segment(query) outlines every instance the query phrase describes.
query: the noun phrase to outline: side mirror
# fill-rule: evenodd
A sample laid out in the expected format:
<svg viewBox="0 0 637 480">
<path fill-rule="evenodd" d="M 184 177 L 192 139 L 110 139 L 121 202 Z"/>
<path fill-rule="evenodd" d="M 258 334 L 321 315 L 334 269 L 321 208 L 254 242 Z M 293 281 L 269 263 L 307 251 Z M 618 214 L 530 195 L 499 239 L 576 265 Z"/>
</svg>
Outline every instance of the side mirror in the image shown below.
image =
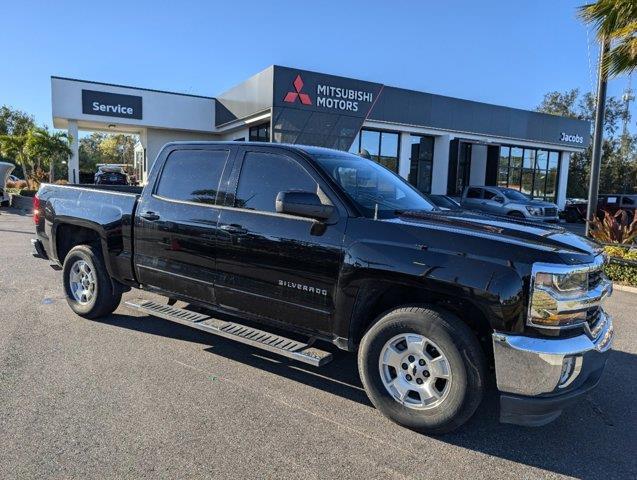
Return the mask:
<svg viewBox="0 0 637 480">
<path fill-rule="evenodd" d="M 325 220 L 331 217 L 335 208 L 331 205 L 324 205 L 317 194 L 313 192 L 297 191 L 280 191 L 276 198 L 276 212 L 311 218 L 319 220 Z"/>
</svg>

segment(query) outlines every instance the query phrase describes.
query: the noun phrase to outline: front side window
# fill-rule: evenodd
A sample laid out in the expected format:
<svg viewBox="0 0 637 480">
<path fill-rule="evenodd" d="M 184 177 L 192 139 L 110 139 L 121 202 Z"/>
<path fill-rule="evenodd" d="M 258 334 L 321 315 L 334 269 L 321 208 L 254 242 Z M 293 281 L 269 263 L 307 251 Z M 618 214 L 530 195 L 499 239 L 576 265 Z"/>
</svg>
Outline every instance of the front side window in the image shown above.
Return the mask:
<svg viewBox="0 0 637 480">
<path fill-rule="evenodd" d="M 282 155 L 258 152 L 248 152 L 245 156 L 241 170 L 234 206 L 246 209 L 269 212 L 276 212 L 275 202 L 279 192 L 295 190 L 313 192 L 317 192 L 317 183 L 303 167 L 292 158 Z"/>
<path fill-rule="evenodd" d="M 215 204 L 219 185 L 229 150 L 178 150 L 171 153 L 165 162 L 155 194 L 168 199 L 208 204 Z"/>
<path fill-rule="evenodd" d="M 467 192 L 467 198 L 472 198 L 477 199 L 481 198 L 481 189 L 477 188 L 469 188 Z"/>
<path fill-rule="evenodd" d="M 497 196 L 497 193 L 490 190 L 484 190 L 484 199 L 488 200 L 492 200 L 493 198 Z"/>
<path fill-rule="evenodd" d="M 341 188 L 367 218 L 392 218 L 407 210 L 434 210 L 435 207 L 424 198 L 421 193 L 401 178 L 387 169 L 374 162 L 355 155 L 344 153 L 331 153 L 327 154 L 311 154 L 321 167 Z"/>
</svg>

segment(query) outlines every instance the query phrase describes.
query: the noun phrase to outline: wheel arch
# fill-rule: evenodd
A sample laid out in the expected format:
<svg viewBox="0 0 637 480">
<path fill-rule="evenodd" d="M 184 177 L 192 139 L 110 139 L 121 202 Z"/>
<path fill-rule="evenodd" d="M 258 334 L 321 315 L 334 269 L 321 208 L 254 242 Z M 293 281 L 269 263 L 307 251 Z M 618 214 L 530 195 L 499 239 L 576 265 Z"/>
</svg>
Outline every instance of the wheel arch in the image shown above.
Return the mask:
<svg viewBox="0 0 637 480">
<path fill-rule="evenodd" d="M 54 254 L 59 264 L 63 264 L 66 257 L 71 249 L 79 245 L 91 245 L 97 248 L 102 256 L 109 277 L 113 278 L 113 272 L 111 271 L 110 256 L 103 233 L 103 229 L 98 225 L 92 222 L 72 219 L 56 222 L 52 229 L 52 243 L 54 250 Z"/>
<path fill-rule="evenodd" d="M 466 298 L 466 297 L 438 291 L 417 285 L 408 286 L 389 283 L 371 285 L 359 290 L 352 314 L 350 326 L 349 345 L 349 350 L 356 350 L 362 338 L 372 325 L 386 314 L 395 309 L 413 306 L 441 309 L 449 312 L 456 316 L 468 326 L 473 331 L 480 343 L 487 358 L 492 359 L 491 335 L 494 330 L 489 321 L 488 314 L 480 303 Z"/>
</svg>

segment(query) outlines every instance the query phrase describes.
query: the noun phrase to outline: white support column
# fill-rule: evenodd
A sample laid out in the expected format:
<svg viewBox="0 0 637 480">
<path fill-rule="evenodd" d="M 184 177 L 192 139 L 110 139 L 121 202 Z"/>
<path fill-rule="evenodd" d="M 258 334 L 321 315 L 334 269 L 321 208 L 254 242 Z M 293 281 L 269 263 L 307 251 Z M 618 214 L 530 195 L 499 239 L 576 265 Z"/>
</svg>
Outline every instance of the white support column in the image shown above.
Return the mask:
<svg viewBox="0 0 637 480">
<path fill-rule="evenodd" d="M 142 169 L 142 178 L 139 179 L 143 185 L 146 185 L 151 165 L 148 159 L 148 136 L 147 129 L 144 128 L 140 131 L 139 136 L 139 141 L 143 148 Z"/>
<path fill-rule="evenodd" d="M 68 183 L 79 183 L 79 148 L 78 125 L 76 120 L 68 120 L 68 128 L 67 132 L 71 140 L 70 146 L 71 150 L 71 155 L 68 161 Z"/>
<path fill-rule="evenodd" d="M 566 202 L 566 197 L 568 181 L 568 175 L 571 152 L 562 152 L 561 156 L 561 160 L 559 174 L 557 181 L 558 185 L 558 189 L 556 199 L 557 204 L 560 209 L 564 209 Z"/>
<path fill-rule="evenodd" d="M 449 156 L 450 142 L 452 138 L 450 135 L 435 136 L 432 175 L 432 183 L 431 194 L 441 194 L 445 195 L 447 192 L 447 187 L 449 160 Z"/>
<path fill-rule="evenodd" d="M 485 185 L 486 178 L 487 158 L 487 152 L 488 150 L 486 145 L 473 144 L 471 152 L 470 181 L 470 185 Z"/>
<path fill-rule="evenodd" d="M 400 141 L 399 164 L 398 168 L 399 170 L 399 175 L 403 177 L 403 178 L 407 180 L 410 172 L 411 164 L 411 144 L 410 133 L 406 132 L 400 132 Z"/>
</svg>

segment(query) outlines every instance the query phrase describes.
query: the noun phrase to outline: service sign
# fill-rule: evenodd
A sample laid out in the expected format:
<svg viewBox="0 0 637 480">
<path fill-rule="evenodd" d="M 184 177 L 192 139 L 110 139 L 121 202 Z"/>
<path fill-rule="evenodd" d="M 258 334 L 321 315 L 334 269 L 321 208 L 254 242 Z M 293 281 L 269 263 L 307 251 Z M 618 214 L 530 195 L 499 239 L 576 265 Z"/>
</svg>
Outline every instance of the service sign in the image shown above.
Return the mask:
<svg viewBox="0 0 637 480">
<path fill-rule="evenodd" d="M 142 98 L 143 97 L 82 89 L 82 110 L 84 114 L 136 119 L 142 119 Z"/>
<path fill-rule="evenodd" d="M 381 91 L 380 84 L 306 71 L 296 70 L 278 66 L 275 75 L 274 104 L 280 106 L 342 114 L 360 117 L 366 117 Z"/>
</svg>

